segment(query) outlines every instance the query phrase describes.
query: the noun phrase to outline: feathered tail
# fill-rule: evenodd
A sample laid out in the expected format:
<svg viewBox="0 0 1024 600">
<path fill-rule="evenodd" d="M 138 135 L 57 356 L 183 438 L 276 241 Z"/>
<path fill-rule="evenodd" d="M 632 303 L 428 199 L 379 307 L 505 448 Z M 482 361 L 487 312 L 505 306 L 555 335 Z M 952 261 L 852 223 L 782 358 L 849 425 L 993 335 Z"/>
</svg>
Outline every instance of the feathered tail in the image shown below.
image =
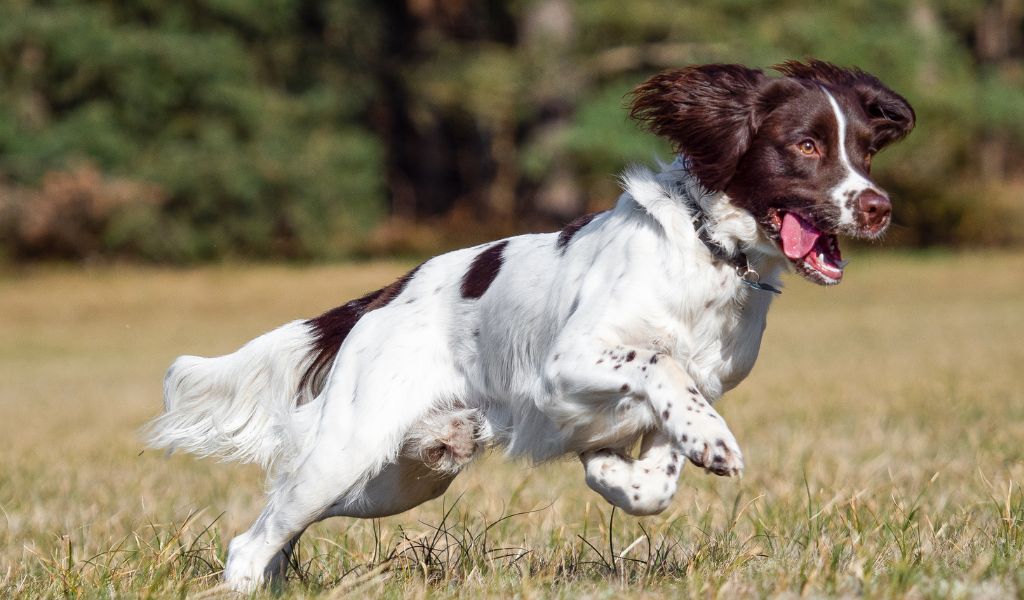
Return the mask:
<svg viewBox="0 0 1024 600">
<path fill-rule="evenodd" d="M 227 461 L 254 462 L 266 467 L 296 451 L 294 424 L 300 398 L 303 375 L 313 359 L 310 350 L 313 334 L 307 321 L 293 321 L 251 341 L 232 354 L 211 358 L 180 356 L 172 365 L 164 378 L 164 396 L 165 412 L 148 425 L 144 434 L 151 447 L 181 450 L 201 456 L 214 456 Z"/>
</svg>

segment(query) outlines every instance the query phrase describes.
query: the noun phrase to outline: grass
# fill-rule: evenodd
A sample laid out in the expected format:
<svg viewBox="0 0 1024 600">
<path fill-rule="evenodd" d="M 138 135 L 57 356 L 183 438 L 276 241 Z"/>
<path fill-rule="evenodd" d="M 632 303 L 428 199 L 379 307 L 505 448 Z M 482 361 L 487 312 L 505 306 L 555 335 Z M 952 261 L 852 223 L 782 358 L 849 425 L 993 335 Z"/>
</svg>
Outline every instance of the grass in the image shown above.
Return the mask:
<svg viewBox="0 0 1024 600">
<path fill-rule="evenodd" d="M 685 468 L 676 502 L 661 516 L 638 519 L 614 511 L 583 484 L 581 465 L 571 460 L 537 467 L 489 456 L 460 476 L 444 497 L 397 517 L 372 521 L 337 519 L 312 527 L 300 544 L 292 576 L 278 592 L 287 598 L 332 598 L 356 593 L 384 597 L 677 597 L 797 596 L 1023 597 L 1024 587 L 1024 393 L 1019 378 L 1024 359 L 1024 253 L 915 255 L 874 253 L 857 256 L 842 287 L 826 290 L 793 280 L 770 314 L 762 356 L 752 376 L 718 405 L 746 452 L 746 474 L 742 480 L 718 478 Z M 214 595 L 228 540 L 249 525 L 261 506 L 262 478 L 257 469 L 142 451 L 136 430 L 159 410 L 162 371 L 178 353 L 221 354 L 283 321 L 313 314 L 391 279 L 408 265 L 386 263 L 355 266 L 209 268 L 187 271 L 114 268 L 95 270 L 43 269 L 5 274 L 0 285 L 0 597 L 81 597 Z"/>
</svg>

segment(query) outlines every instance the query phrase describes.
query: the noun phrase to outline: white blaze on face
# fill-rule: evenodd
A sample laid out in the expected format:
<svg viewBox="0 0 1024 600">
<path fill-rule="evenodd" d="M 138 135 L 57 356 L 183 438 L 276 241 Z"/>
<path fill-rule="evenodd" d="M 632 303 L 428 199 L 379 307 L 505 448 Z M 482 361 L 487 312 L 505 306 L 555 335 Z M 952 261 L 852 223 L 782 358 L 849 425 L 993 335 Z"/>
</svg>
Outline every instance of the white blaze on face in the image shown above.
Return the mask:
<svg viewBox="0 0 1024 600">
<path fill-rule="evenodd" d="M 837 146 L 840 163 L 844 170 L 845 176 L 829 193 L 829 198 L 840 210 L 840 225 L 856 226 L 855 207 L 855 200 L 863 191 L 875 188 L 872 182 L 858 172 L 850 162 L 846 147 L 846 118 L 833 96 L 826 90 L 822 88 L 831 105 L 835 115 L 838 128 L 837 137 L 838 141 Z"/>
</svg>

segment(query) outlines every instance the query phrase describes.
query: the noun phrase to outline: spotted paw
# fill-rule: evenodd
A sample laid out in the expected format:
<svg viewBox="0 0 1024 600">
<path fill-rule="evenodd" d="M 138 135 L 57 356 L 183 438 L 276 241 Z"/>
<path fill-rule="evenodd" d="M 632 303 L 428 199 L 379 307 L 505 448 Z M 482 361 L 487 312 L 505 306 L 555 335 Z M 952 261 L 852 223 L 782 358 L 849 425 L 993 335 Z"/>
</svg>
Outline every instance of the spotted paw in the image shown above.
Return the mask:
<svg viewBox="0 0 1024 600">
<path fill-rule="evenodd" d="M 743 470 L 743 463 L 742 454 L 732 434 L 727 430 L 717 437 L 705 438 L 701 436 L 695 438 L 684 434 L 682 444 L 687 457 L 695 465 L 702 468 L 711 473 L 722 476 L 739 476 Z"/>
</svg>

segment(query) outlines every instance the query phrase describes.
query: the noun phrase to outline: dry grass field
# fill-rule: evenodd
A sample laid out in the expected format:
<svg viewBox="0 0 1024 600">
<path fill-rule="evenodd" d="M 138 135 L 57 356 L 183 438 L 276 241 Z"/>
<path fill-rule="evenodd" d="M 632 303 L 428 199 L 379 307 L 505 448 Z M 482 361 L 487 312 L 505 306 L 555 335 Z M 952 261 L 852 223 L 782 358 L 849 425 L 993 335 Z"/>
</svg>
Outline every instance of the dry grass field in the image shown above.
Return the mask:
<svg viewBox="0 0 1024 600">
<path fill-rule="evenodd" d="M 661 516 L 638 519 L 615 512 L 586 487 L 576 461 L 534 466 L 488 456 L 459 477 L 444 497 L 407 514 L 377 521 L 337 519 L 313 527 L 302 540 L 290 579 L 278 592 L 287 598 L 338 597 L 353 594 L 387 598 L 426 597 L 832 597 L 999 598 L 1024 597 L 1024 254 L 927 255 L 870 253 L 856 256 L 843 286 L 825 290 L 793 279 L 772 310 L 760 361 L 752 376 L 718 405 L 746 453 L 746 474 L 742 480 L 716 478 L 687 467 L 674 505 Z M 162 372 L 178 353 L 222 354 L 283 321 L 311 315 L 390 280 L 408 265 L 387 263 L 355 266 L 206 268 L 188 271 L 117 268 L 93 270 L 41 269 L 0 275 L 0 597 L 175 597 L 215 594 L 228 539 L 248 526 L 261 507 L 262 477 L 256 469 L 143 451 L 136 431 L 159 410 Z"/>
</svg>

